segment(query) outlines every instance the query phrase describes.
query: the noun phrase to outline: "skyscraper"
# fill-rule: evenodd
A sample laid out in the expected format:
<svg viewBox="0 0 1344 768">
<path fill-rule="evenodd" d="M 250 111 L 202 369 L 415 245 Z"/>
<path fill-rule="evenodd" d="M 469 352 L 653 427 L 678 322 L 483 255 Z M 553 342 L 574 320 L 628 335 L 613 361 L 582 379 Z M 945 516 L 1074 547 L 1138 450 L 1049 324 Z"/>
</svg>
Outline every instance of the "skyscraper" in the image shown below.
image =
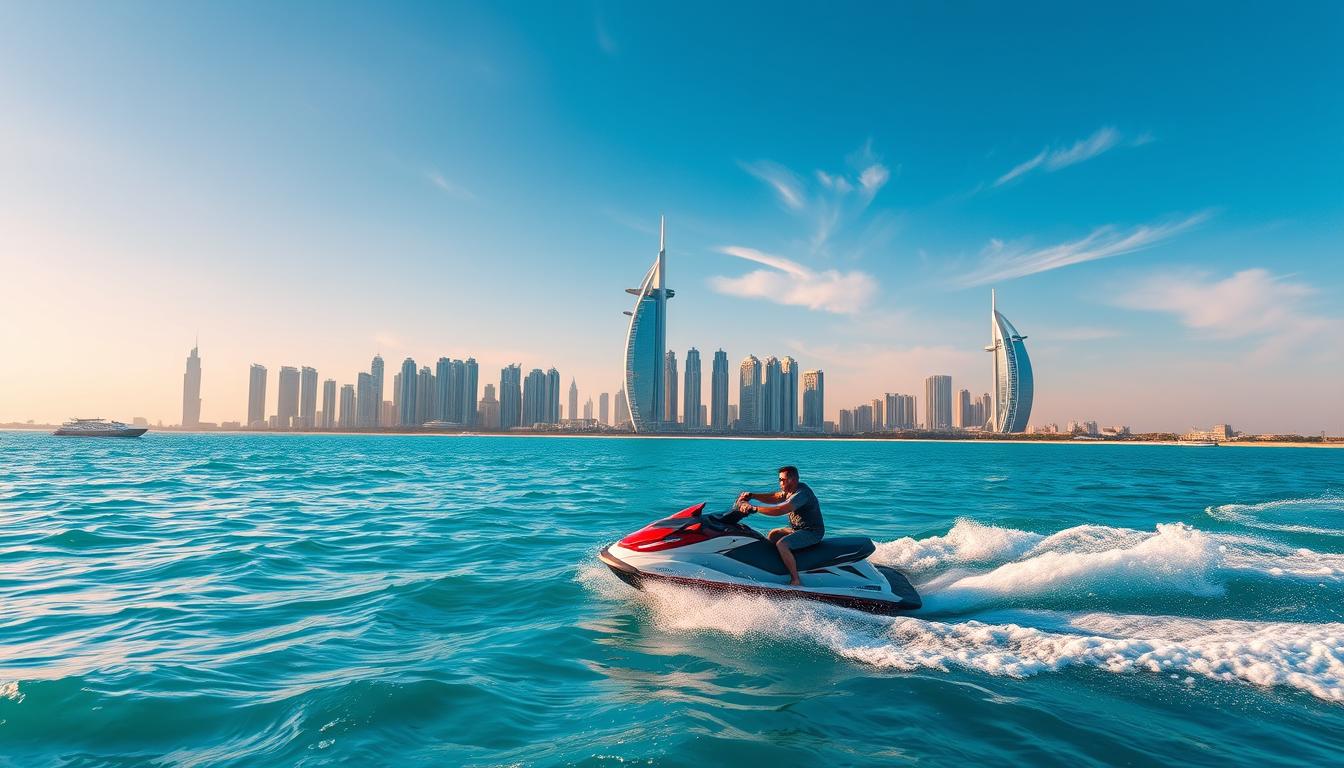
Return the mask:
<svg viewBox="0 0 1344 768">
<path fill-rule="evenodd" d="M 288 428 L 293 426 L 294 419 L 298 416 L 300 378 L 298 369 L 290 366 L 282 366 L 279 373 L 278 384 L 277 415 L 277 423 L 280 428 Z"/>
<path fill-rule="evenodd" d="M 686 360 L 682 416 L 687 428 L 700 428 L 705 426 L 700 418 L 702 391 L 700 354 L 696 348 L 692 347 L 687 351 Z"/>
<path fill-rule="evenodd" d="M 926 378 L 925 383 L 926 422 L 924 428 L 934 431 L 945 431 L 952 428 L 952 378 L 947 375 L 934 375 Z"/>
<path fill-rule="evenodd" d="M 522 397 L 521 380 L 521 367 L 518 363 L 506 367 L 501 370 L 500 387 L 500 429 L 507 430 L 520 426 L 521 422 Z"/>
<path fill-rule="evenodd" d="M 382 405 L 376 400 L 372 380 L 372 375 L 366 372 L 361 372 L 357 375 L 356 392 L 356 409 L 354 426 L 362 428 L 370 428 L 375 426 L 377 422 L 377 415 Z"/>
<path fill-rule="evenodd" d="M 760 360 L 750 354 L 739 366 L 739 416 L 737 420 L 737 429 L 748 432 L 762 432 L 762 424 L 759 403 L 762 378 L 762 370 Z"/>
<path fill-rule="evenodd" d="M 593 401 L 590 396 L 585 403 L 583 410 L 583 419 L 586 421 L 593 421 Z"/>
<path fill-rule="evenodd" d="M 792 357 L 786 356 L 781 363 L 781 376 L 780 409 L 781 431 L 788 433 L 796 432 L 798 421 L 798 395 L 800 370 L 798 364 Z"/>
<path fill-rule="evenodd" d="M 413 358 L 407 357 L 403 362 L 396 385 L 397 389 L 398 426 L 417 426 L 417 387 L 419 380 L 417 366 Z"/>
<path fill-rule="evenodd" d="M 619 427 L 626 425 L 631 423 L 631 416 L 627 397 L 626 397 L 624 388 L 619 388 L 615 396 L 613 425 Z"/>
<path fill-rule="evenodd" d="M 991 290 L 991 344 L 984 349 L 994 354 L 994 398 L 992 412 L 987 425 L 990 431 L 1002 433 L 1017 433 L 1025 431 L 1028 424 L 1034 393 L 1034 381 L 1032 369 L 1024 343 L 1026 337 L 1019 334 L 1014 327 L 996 308 L 996 296 Z"/>
<path fill-rule="evenodd" d="M 372 390 L 371 394 L 373 405 L 371 412 L 371 422 L 369 426 L 379 426 L 382 422 L 382 405 L 384 401 L 384 362 L 380 355 L 375 355 L 371 362 L 370 374 Z"/>
<path fill-rule="evenodd" d="M 773 355 L 764 360 L 764 376 L 760 390 L 760 396 L 757 403 L 762 432 L 774 433 L 783 432 L 782 419 L 783 409 L 782 402 L 784 385 L 781 362 Z"/>
<path fill-rule="evenodd" d="M 872 413 L 872 431 L 880 431 L 884 429 L 886 425 L 884 418 L 884 401 L 879 398 L 875 398 L 870 401 L 870 405 Z"/>
<path fill-rule="evenodd" d="M 560 374 L 553 366 L 546 371 L 546 384 L 545 423 L 556 424 L 560 419 L 560 395 L 561 383 Z"/>
<path fill-rule="evenodd" d="M 728 358 L 724 350 L 720 349 L 714 353 L 712 368 L 711 396 L 710 411 L 710 425 L 713 429 L 721 431 L 727 430 L 731 424 L 728 414 L 729 384 L 729 369 Z"/>
<path fill-rule="evenodd" d="M 419 371 L 417 378 L 416 394 L 415 425 L 419 426 L 432 420 L 432 415 L 437 399 L 437 392 L 433 374 L 428 366 L 422 366 Z"/>
<path fill-rule="evenodd" d="M 342 429 L 349 429 L 356 426 L 357 420 L 357 401 L 355 385 L 347 384 L 341 386 L 340 391 L 339 415 L 338 426 Z"/>
<path fill-rule="evenodd" d="M 663 422 L 669 424 L 674 424 L 679 421 L 678 406 L 678 373 L 676 356 L 672 350 L 667 350 L 665 354 L 664 369 L 664 385 L 663 389 L 665 398 L 663 413 Z"/>
<path fill-rule="evenodd" d="M 810 432 L 821 432 L 824 424 L 824 372 L 820 370 L 804 371 L 803 378 L 803 426 Z"/>
<path fill-rule="evenodd" d="M 463 371 L 460 378 L 460 383 L 462 407 L 460 422 L 467 426 L 475 426 L 477 422 L 477 402 L 479 371 L 477 361 L 473 358 L 468 358 L 461 362 Z"/>
<path fill-rule="evenodd" d="M 266 425 L 265 409 L 267 374 L 267 369 L 259 364 L 252 364 L 250 370 L 247 426 L 253 428 Z"/>
<path fill-rule="evenodd" d="M 453 361 L 446 357 L 441 357 L 436 361 L 435 372 L 435 384 L 434 403 L 432 411 L 432 418 L 460 424 L 459 414 L 455 414 L 454 404 L 458 406 L 455 410 L 460 410 L 460 400 L 455 404 L 453 396 L 453 386 L 456 382 L 456 377 L 453 370 Z"/>
<path fill-rule="evenodd" d="M 569 419 L 574 420 L 579 418 L 578 409 L 579 411 L 579 395 L 576 380 L 572 378 L 570 387 L 568 391 L 568 407 L 566 415 Z"/>
<path fill-rule="evenodd" d="M 610 402 L 609 393 L 604 392 L 599 395 L 598 415 L 599 423 L 605 426 L 611 425 L 610 418 Z"/>
<path fill-rule="evenodd" d="M 494 384 L 486 384 L 484 388 L 484 395 L 480 400 L 476 413 L 476 425 L 484 429 L 500 429 L 500 403 L 496 398 Z"/>
<path fill-rule="evenodd" d="M 886 423 L 889 430 L 912 429 L 916 427 L 916 397 L 907 395 L 889 393 L 885 394 Z"/>
<path fill-rule="evenodd" d="M 337 388 L 335 379 L 326 379 L 323 384 L 322 411 L 322 421 L 320 426 L 324 429 L 332 429 L 336 421 L 336 394 Z"/>
<path fill-rule="evenodd" d="M 305 428 L 313 428 L 315 420 L 318 378 L 316 370 L 305 365 L 301 370 L 301 387 L 299 416 L 301 426 Z"/>
<path fill-rule="evenodd" d="M 959 428 L 968 428 L 973 421 L 974 417 L 969 390 L 963 388 L 957 392 L 953 413 L 953 426 Z"/>
<path fill-rule="evenodd" d="M 666 287 L 665 223 L 660 217 L 660 245 L 657 258 L 646 274 L 638 289 L 628 289 L 627 292 L 637 297 L 633 310 L 627 313 L 631 318 L 627 334 L 624 365 L 625 371 L 624 389 L 628 392 L 629 412 L 636 432 L 656 431 L 664 418 L 665 395 L 664 391 L 665 377 L 663 367 L 666 350 L 666 302 L 676 294 Z"/>
<path fill-rule="evenodd" d="M 869 433 L 874 431 L 873 408 L 871 404 L 864 404 L 856 407 L 854 411 L 854 431 L 860 434 Z"/>
<path fill-rule="evenodd" d="M 201 400 L 200 396 L 201 378 L 200 359 L 198 355 L 198 348 L 194 345 L 186 361 L 186 368 L 183 382 L 182 427 L 197 427 L 200 423 Z"/>
<path fill-rule="evenodd" d="M 530 371 L 523 383 L 522 412 L 522 426 L 529 428 L 539 423 L 548 423 L 548 403 L 549 397 L 546 374 L 540 368 Z"/>
</svg>

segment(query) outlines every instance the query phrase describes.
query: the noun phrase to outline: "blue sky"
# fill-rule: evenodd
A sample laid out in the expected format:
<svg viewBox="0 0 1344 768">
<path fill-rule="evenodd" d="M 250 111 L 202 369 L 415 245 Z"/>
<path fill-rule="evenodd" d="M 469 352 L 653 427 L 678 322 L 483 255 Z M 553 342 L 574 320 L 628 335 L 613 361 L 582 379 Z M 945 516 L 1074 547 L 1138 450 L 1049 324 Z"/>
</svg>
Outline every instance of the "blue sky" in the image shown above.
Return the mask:
<svg viewBox="0 0 1344 768">
<path fill-rule="evenodd" d="M 206 420 L 242 418 L 248 363 L 310 365 L 346 384 L 377 350 L 391 361 L 475 355 L 488 382 L 505 363 L 557 368 L 587 396 L 618 387 L 627 295 L 657 251 L 657 215 L 668 215 L 671 347 L 725 348 L 731 358 L 787 354 L 828 372 L 828 414 L 886 392 L 919 392 L 925 375 L 944 372 L 975 392 L 989 389 L 988 298 L 997 287 L 1001 309 L 1029 339 L 1039 381 L 1033 424 L 1082 417 L 1154 430 L 1225 421 L 1259 431 L 1344 431 L 1341 244 L 1344 240 L 1344 8 L 1326 3 L 1280 8 L 1217 5 L 1013 8 L 1002 4 L 858 6 L 676 4 L 288 5 L 50 4 L 0 9 L 0 258 L 10 279 L 0 319 L 0 420 L 90 415 L 178 419 L 182 359 L 200 331 Z"/>
</svg>

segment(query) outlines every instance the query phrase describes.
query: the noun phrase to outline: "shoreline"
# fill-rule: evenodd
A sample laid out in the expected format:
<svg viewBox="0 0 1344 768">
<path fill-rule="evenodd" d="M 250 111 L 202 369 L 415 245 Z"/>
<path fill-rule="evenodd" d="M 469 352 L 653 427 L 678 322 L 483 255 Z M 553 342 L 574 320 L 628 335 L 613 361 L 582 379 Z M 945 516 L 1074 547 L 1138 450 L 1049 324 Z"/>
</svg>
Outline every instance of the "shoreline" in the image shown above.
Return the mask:
<svg viewBox="0 0 1344 768">
<path fill-rule="evenodd" d="M 457 437 L 506 438 L 552 438 L 671 440 L 801 441 L 806 442 L 866 442 L 939 443 L 1017 445 L 1094 445 L 1165 446 L 1195 448 L 1231 447 L 1244 448 L 1344 448 L 1344 439 L 1330 438 L 1325 442 L 1244 440 L 1219 442 L 1215 445 L 1194 445 L 1171 440 L 1045 439 L 1020 439 L 940 437 L 776 435 L 597 433 L 528 431 L 510 432 L 433 431 L 425 430 L 405 431 L 389 430 L 367 431 L 327 430 L 216 430 L 156 429 L 151 427 L 148 434 L 320 436 L 387 436 L 452 438 Z M 0 426 L 0 432 L 40 432 L 50 434 L 54 426 Z"/>
</svg>

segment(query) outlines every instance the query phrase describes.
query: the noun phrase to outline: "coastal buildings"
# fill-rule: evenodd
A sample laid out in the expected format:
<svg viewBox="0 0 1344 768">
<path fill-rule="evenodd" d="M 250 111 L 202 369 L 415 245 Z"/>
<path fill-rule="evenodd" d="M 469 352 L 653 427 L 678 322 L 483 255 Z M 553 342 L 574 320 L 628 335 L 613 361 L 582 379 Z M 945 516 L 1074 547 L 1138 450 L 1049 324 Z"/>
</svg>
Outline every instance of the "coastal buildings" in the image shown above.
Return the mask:
<svg viewBox="0 0 1344 768">
<path fill-rule="evenodd" d="M 936 431 L 946 431 L 952 429 L 952 380 L 950 375 L 934 375 L 925 378 L 925 429 Z"/>
<path fill-rule="evenodd" d="M 783 385 L 780 359 L 769 355 L 764 362 L 764 373 L 760 389 L 760 395 L 757 401 L 758 417 L 760 424 L 760 431 L 771 433 L 782 432 L 782 401 Z"/>
<path fill-rule="evenodd" d="M 1033 400 L 1034 390 L 1033 372 L 1024 344 L 1025 339 L 997 309 L 995 292 L 991 290 L 991 344 L 984 348 L 994 356 L 994 372 L 993 407 L 988 423 L 988 430 L 1001 433 L 1022 433 L 1027 427 Z"/>
<path fill-rule="evenodd" d="M 594 408 L 593 400 L 590 396 L 586 401 L 583 408 L 583 419 L 590 422 L 594 420 L 593 412 Z"/>
<path fill-rule="evenodd" d="M 675 424 L 680 421 L 678 410 L 678 373 L 676 355 L 671 349 L 665 353 L 664 362 L 664 382 L 663 387 L 664 399 L 662 424 L 667 425 Z"/>
<path fill-rule="evenodd" d="M 201 400 L 200 396 L 201 380 L 201 370 L 197 344 L 194 345 L 186 361 L 186 368 L 183 380 L 182 419 L 180 424 L 184 427 L 197 427 L 200 423 Z"/>
<path fill-rule="evenodd" d="M 637 297 L 633 309 L 627 313 L 631 319 L 628 327 L 624 361 L 624 388 L 628 402 L 629 417 L 636 432 L 656 431 L 664 420 L 665 395 L 663 366 L 666 352 L 666 302 L 676 294 L 666 286 L 665 223 L 660 216 L 660 245 L 657 257 L 637 289 L 628 289 L 627 292 Z M 618 409 L 618 419 L 624 413 Z"/>
<path fill-rule="evenodd" d="M 376 425 L 378 412 L 381 404 L 377 400 L 374 393 L 372 374 L 365 372 L 361 372 L 357 375 L 356 392 L 356 407 L 354 427 L 363 428 L 370 428 Z"/>
<path fill-rule="evenodd" d="M 375 355 L 372 359 L 370 369 L 371 396 L 372 400 L 371 420 L 368 426 L 378 427 L 382 424 L 390 424 L 390 422 L 383 419 L 382 414 L 384 399 L 384 362 L 380 355 Z"/>
<path fill-rule="evenodd" d="M 412 425 L 419 426 L 434 419 L 433 413 L 435 404 L 437 400 L 435 383 L 433 374 L 428 366 L 422 366 L 417 374 L 416 391 L 415 415 Z"/>
<path fill-rule="evenodd" d="M 755 432 L 763 431 L 760 416 L 759 401 L 761 396 L 762 380 L 762 368 L 760 360 L 753 355 L 749 355 L 739 366 L 739 397 L 738 401 L 739 413 L 734 422 L 738 431 Z"/>
<path fill-rule="evenodd" d="M 298 416 L 300 377 L 299 370 L 290 366 L 282 366 L 279 373 L 276 425 L 281 428 L 288 428 L 292 426 L 294 419 Z"/>
<path fill-rule="evenodd" d="M 339 412 L 338 427 L 342 429 L 350 429 L 355 427 L 357 423 L 357 397 L 355 385 L 347 384 L 341 386 L 339 398 Z M 358 376 L 363 377 L 367 375 L 362 373 Z"/>
<path fill-rule="evenodd" d="M 394 398 L 397 411 L 397 426 L 411 426 L 416 424 L 416 407 L 418 376 L 418 370 L 415 360 L 407 356 L 403 361 L 400 372 L 394 376 Z"/>
<path fill-rule="evenodd" d="M 305 365 L 301 370 L 299 421 L 294 426 L 309 428 L 313 427 L 315 422 L 318 378 L 316 370 Z"/>
<path fill-rule="evenodd" d="M 335 426 L 337 404 L 336 399 L 337 385 L 335 380 L 329 378 L 323 382 L 323 386 L 321 428 L 326 429 L 331 429 Z"/>
<path fill-rule="evenodd" d="M 791 356 L 786 356 L 780 363 L 781 385 L 779 395 L 780 423 L 781 431 L 787 433 L 796 432 L 798 423 L 798 393 L 800 378 L 799 364 Z"/>
<path fill-rule="evenodd" d="M 604 392 L 599 395 L 598 415 L 599 423 L 605 426 L 611 425 L 610 418 L 610 400 L 609 393 Z"/>
<path fill-rule="evenodd" d="M 579 394 L 575 379 L 572 378 L 568 393 L 568 407 L 565 413 L 566 417 L 572 420 L 578 418 L 579 400 Z M 590 414 L 587 418 L 591 418 Z"/>
<path fill-rule="evenodd" d="M 701 414 L 701 398 L 702 394 L 701 371 L 701 362 L 699 350 L 693 347 L 687 351 L 685 373 L 683 407 L 682 411 L 684 424 L 689 429 L 697 429 L 705 426 Z"/>
<path fill-rule="evenodd" d="M 624 388 L 619 388 L 615 396 L 614 407 L 614 426 L 619 427 L 623 427 L 631 423 L 631 416 L 627 397 L 626 397 Z"/>
<path fill-rule="evenodd" d="M 265 426 L 265 408 L 267 381 L 267 370 L 263 365 L 253 363 L 249 373 L 249 387 L 247 425 L 250 428 L 259 428 Z"/>
<path fill-rule="evenodd" d="M 550 424 L 558 423 L 560 419 L 560 376 L 557 370 L 552 367 L 546 372 L 546 388 L 544 416 L 543 422 Z"/>
<path fill-rule="evenodd" d="M 494 384 L 486 384 L 484 388 L 484 394 L 479 402 L 477 412 L 477 424 L 484 429 L 499 429 L 501 425 L 500 401 L 496 399 L 495 388 Z"/>
<path fill-rule="evenodd" d="M 725 431 L 729 428 L 733 420 L 729 416 L 728 410 L 729 388 L 729 369 L 728 358 L 724 350 L 720 349 L 714 353 L 712 365 L 711 398 L 710 409 L 710 425 L 714 430 Z"/>
<path fill-rule="evenodd" d="M 917 400 L 915 396 L 910 395 L 887 393 L 885 397 L 886 426 L 889 430 L 912 429 L 917 428 Z"/>
<path fill-rule="evenodd" d="M 803 372 L 803 426 L 806 431 L 818 433 L 822 431 L 824 422 L 824 373 L 820 369 Z"/>
</svg>

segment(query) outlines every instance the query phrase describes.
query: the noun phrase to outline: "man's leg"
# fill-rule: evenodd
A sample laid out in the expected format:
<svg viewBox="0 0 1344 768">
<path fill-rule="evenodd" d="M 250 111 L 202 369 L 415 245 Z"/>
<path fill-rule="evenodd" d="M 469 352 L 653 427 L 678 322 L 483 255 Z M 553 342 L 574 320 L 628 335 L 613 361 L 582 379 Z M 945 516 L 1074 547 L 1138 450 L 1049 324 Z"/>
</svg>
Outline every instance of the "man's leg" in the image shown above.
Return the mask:
<svg viewBox="0 0 1344 768">
<path fill-rule="evenodd" d="M 791 579 L 789 583 L 792 586 L 801 586 L 801 581 L 798 573 L 794 556 L 787 543 L 781 538 L 776 544 L 777 549 L 784 564 L 789 572 Z"/>
</svg>

